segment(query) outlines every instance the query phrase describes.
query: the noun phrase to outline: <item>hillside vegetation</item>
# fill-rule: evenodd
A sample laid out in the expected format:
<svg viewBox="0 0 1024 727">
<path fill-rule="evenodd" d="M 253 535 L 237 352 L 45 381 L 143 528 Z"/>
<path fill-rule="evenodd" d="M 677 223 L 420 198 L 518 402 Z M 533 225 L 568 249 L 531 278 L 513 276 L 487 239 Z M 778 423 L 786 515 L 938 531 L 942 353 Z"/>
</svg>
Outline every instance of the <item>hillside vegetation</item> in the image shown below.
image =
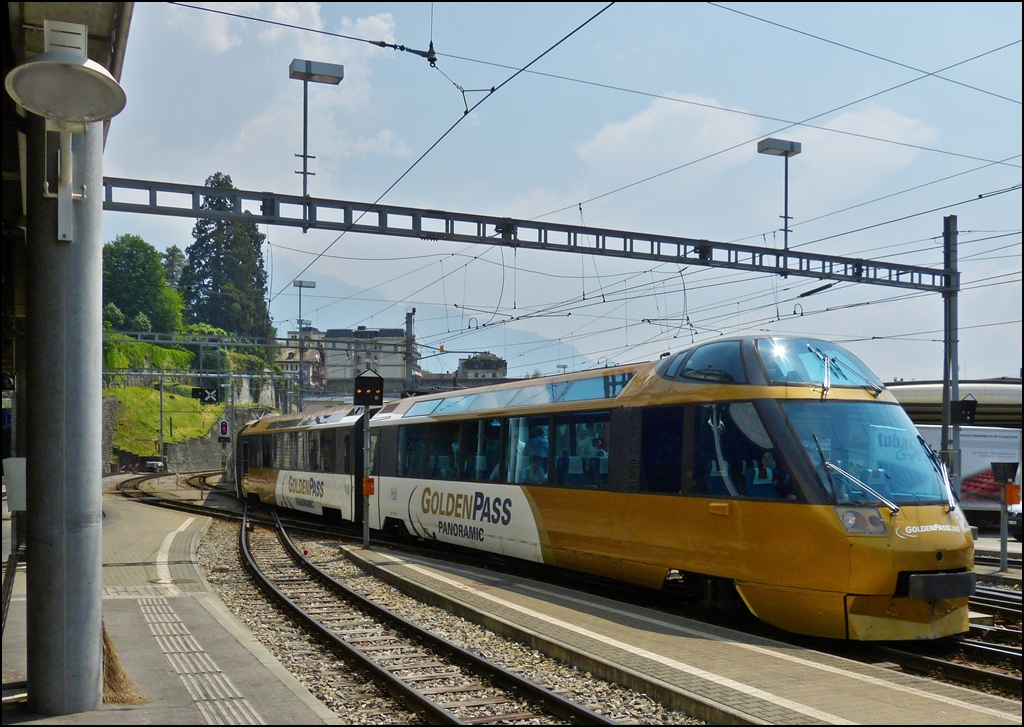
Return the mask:
<svg viewBox="0 0 1024 727">
<path fill-rule="evenodd" d="M 159 456 L 160 395 L 158 390 L 145 387 L 126 387 L 105 390 L 105 396 L 117 396 L 120 404 L 113 442 L 115 447 L 142 457 Z M 223 416 L 225 405 L 203 406 L 195 399 L 165 390 L 164 395 L 164 443 L 174 443 L 207 435 L 216 422 Z M 181 392 L 186 387 L 175 387 Z"/>
</svg>

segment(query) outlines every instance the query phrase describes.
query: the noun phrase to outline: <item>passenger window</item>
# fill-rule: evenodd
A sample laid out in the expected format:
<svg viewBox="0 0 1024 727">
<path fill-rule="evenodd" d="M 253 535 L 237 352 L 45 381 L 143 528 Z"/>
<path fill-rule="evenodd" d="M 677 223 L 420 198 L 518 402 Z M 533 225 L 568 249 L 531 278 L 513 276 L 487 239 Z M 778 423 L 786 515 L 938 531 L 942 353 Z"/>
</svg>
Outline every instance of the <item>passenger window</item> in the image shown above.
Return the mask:
<svg viewBox="0 0 1024 727">
<path fill-rule="evenodd" d="M 708 344 L 697 349 L 689 356 L 678 375 L 683 378 L 726 383 L 747 383 L 747 378 L 741 361 L 740 342 L 736 341 L 729 341 L 718 343 Z"/>
<path fill-rule="evenodd" d="M 459 472 L 460 446 L 459 439 L 460 427 L 458 422 L 446 422 L 427 425 L 430 432 L 427 466 L 427 476 L 432 479 L 442 479 L 451 480 L 458 479 Z"/>
<path fill-rule="evenodd" d="M 292 435 L 294 437 L 293 444 L 293 451 L 296 456 L 294 468 L 300 471 L 308 471 L 310 467 L 306 443 L 308 438 L 308 432 L 298 432 Z"/>
<path fill-rule="evenodd" d="M 399 427 L 398 477 L 409 477 L 422 478 L 426 477 L 427 448 L 426 443 L 426 437 L 429 425 L 412 425 Z"/>
<path fill-rule="evenodd" d="M 509 428 L 506 452 L 506 482 L 528 484 L 548 484 L 549 438 L 549 419 L 546 415 L 538 417 L 517 417 L 509 419 Z"/>
<path fill-rule="evenodd" d="M 264 468 L 273 468 L 274 464 L 272 448 L 273 440 L 273 436 L 265 434 L 258 437 L 261 443 L 262 454 L 260 466 Z"/>
<path fill-rule="evenodd" d="M 760 499 L 797 499 L 788 475 L 775 452 L 770 438 L 753 404 L 748 401 L 728 404 L 718 404 L 695 407 L 696 414 L 692 474 L 692 494 L 719 497 L 746 497 Z"/>
<path fill-rule="evenodd" d="M 338 464 L 336 442 L 337 444 L 337 431 L 332 429 L 320 432 L 321 471 L 332 473 L 338 472 L 337 466 Z"/>
<path fill-rule="evenodd" d="M 556 417 L 552 473 L 551 482 L 559 486 L 598 489 L 608 488 L 608 460 L 610 425 L 608 412 L 584 413 Z"/>
<path fill-rule="evenodd" d="M 321 450 L 320 444 L 321 436 L 321 431 L 309 431 L 306 435 L 308 453 L 307 468 L 311 471 L 323 472 L 320 456 Z"/>
<path fill-rule="evenodd" d="M 463 422 L 462 456 L 460 464 L 461 479 L 469 481 L 496 481 L 500 479 L 501 429 L 501 421 L 497 419 Z"/>
<path fill-rule="evenodd" d="M 366 470 L 369 475 L 377 475 L 376 466 L 377 456 L 376 458 L 379 439 L 379 434 L 376 432 L 371 432 L 370 438 L 369 459 Z"/>
</svg>

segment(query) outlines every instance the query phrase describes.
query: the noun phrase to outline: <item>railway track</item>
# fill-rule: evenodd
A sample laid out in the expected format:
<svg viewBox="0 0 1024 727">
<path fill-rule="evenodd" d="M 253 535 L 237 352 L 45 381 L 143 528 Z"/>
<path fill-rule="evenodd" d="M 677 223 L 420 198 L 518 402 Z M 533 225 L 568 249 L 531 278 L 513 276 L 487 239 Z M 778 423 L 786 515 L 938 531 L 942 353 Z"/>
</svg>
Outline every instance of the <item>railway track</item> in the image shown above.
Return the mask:
<svg viewBox="0 0 1024 727">
<path fill-rule="evenodd" d="M 1000 555 L 996 553 L 980 552 L 976 551 L 974 555 L 974 564 L 981 565 L 1000 566 Z M 1010 555 L 1008 558 L 1008 567 L 1019 570 L 1022 568 L 1022 557 L 1018 555 Z"/>
<path fill-rule="evenodd" d="M 969 603 L 972 610 L 978 612 L 992 614 L 1008 621 L 1021 622 L 1022 618 L 1022 592 L 1007 589 L 978 585 L 975 594 L 970 597 Z"/>
<path fill-rule="evenodd" d="M 908 671 L 940 676 L 948 680 L 997 691 L 1021 698 L 1021 678 L 1004 672 L 953 662 L 947 659 L 897 648 L 884 647 L 873 650 L 878 656 L 864 656 L 864 661 L 887 661 L 896 663 Z M 1020 630 L 995 627 L 972 626 L 972 638 L 956 642 L 965 659 L 983 664 L 1020 664 Z M 993 613 L 1003 619 L 1021 621 L 1021 597 L 1019 592 L 979 586 L 977 596 L 971 599 L 971 610 Z M 274 510 L 271 517 L 246 515 L 250 523 L 283 532 L 287 528 L 312 534 L 333 537 L 358 537 L 346 530 L 293 518 L 282 520 Z M 310 563 L 292 546 L 293 555 L 279 562 L 292 573 L 303 572 L 302 579 L 296 583 L 319 581 L 324 588 L 349 590 L 337 583 Z M 141 496 L 145 501 L 181 510 L 240 521 L 244 515 L 185 502 L 167 500 L 144 492 Z M 149 474 L 121 484 L 139 483 L 154 476 Z M 588 721 L 600 716 L 590 712 L 594 717 L 571 717 L 578 721 Z M 413 546 L 411 550 L 437 557 L 440 553 L 421 551 Z M 282 589 L 279 595 L 271 591 L 274 598 L 288 600 Z M 409 543 L 399 544 L 404 549 L 410 549 Z M 588 584 L 580 583 L 581 590 L 587 590 Z M 287 608 L 298 607 L 302 604 L 290 604 Z M 426 715 L 424 709 L 411 708 Z M 451 643 L 451 649 L 460 648 Z M 442 645 L 441 652 L 448 650 Z"/>
<path fill-rule="evenodd" d="M 433 724 L 486 724 L 498 721 L 512 722 L 550 718 L 590 724 L 617 724 L 604 717 L 417 626 L 338 583 L 306 559 L 293 543 L 279 520 L 272 529 L 250 524 L 247 507 L 239 537 L 242 560 L 264 591 L 325 640 L 347 661 L 364 672 L 407 708 Z"/>
<path fill-rule="evenodd" d="M 1022 695 L 1022 677 L 993 669 L 987 669 L 952 661 L 947 658 L 926 655 L 906 648 L 884 647 L 875 647 L 871 650 L 884 661 L 893 662 L 905 670 L 932 675 L 937 675 L 954 682 L 997 690 L 1002 693 L 1020 699 Z M 965 648 L 965 641 L 957 645 L 968 653 L 971 649 L 970 645 Z M 1019 669 L 1019 653 L 1018 649 L 1017 656 L 1017 665 Z M 992 657 L 992 651 L 985 656 Z M 1009 655 L 1003 655 L 1004 660 Z"/>
</svg>

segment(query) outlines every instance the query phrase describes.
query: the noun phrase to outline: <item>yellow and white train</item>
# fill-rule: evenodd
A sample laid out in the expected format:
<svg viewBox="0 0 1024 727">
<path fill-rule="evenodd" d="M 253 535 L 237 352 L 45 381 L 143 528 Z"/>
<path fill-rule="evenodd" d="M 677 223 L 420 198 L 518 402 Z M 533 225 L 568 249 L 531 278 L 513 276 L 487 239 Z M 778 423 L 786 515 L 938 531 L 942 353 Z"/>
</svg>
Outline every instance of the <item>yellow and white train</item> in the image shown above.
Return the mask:
<svg viewBox="0 0 1024 727">
<path fill-rule="evenodd" d="M 358 409 L 344 407 L 265 418 L 246 427 L 238 438 L 237 466 L 240 495 L 338 520 L 361 522 L 367 516 L 371 530 L 390 530 L 657 588 L 679 582 L 704 595 L 735 589 L 754 616 L 791 632 L 854 640 L 932 639 L 968 630 L 967 600 L 974 590 L 972 535 L 942 468 L 896 400 L 855 356 L 833 343 L 801 338 L 739 338 L 698 345 L 657 361 L 411 398 L 388 403 L 371 418 L 371 473 L 376 484 L 366 514 L 361 501 L 363 417 Z"/>
</svg>

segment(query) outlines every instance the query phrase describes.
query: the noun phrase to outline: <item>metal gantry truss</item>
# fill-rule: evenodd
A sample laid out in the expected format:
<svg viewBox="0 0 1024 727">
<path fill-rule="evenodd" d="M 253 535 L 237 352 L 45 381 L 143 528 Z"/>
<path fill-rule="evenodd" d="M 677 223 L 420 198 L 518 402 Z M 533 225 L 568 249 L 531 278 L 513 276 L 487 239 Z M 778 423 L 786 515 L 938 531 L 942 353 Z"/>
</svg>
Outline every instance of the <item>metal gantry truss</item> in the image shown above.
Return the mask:
<svg viewBox="0 0 1024 727">
<path fill-rule="evenodd" d="M 671 236 L 481 215 L 260 192 L 109 177 L 104 179 L 104 210 L 275 225 L 463 243 L 475 243 L 518 248 L 566 252 L 687 265 L 725 268 L 758 273 L 786 275 L 944 293 L 957 290 L 958 282 L 949 270 L 889 262 Z M 204 208 L 206 197 L 220 197 L 229 201 L 230 212 Z"/>
</svg>

